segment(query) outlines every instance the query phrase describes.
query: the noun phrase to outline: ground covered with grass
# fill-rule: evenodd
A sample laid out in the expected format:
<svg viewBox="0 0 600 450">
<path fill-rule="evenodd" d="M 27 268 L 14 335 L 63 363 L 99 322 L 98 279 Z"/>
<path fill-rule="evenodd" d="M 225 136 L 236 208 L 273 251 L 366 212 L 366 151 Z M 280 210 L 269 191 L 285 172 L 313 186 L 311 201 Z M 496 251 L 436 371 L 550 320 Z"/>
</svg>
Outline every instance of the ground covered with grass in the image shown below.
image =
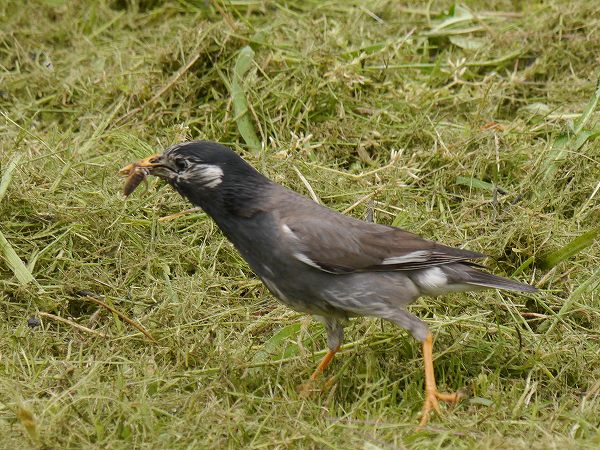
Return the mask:
<svg viewBox="0 0 600 450">
<path fill-rule="evenodd" d="M 600 71 L 600 4 L 590 1 L 554 2 L 474 1 L 465 6 L 449 2 L 200 0 L 8 1 L 0 2 L 0 172 L 0 448 L 598 448 L 600 444 L 600 324 L 598 225 L 600 217 L 600 152 L 597 78 Z M 492 255 L 486 263 L 494 272 L 536 285 L 541 293 L 526 296 L 494 291 L 420 299 L 410 309 L 428 322 L 435 336 L 436 373 L 441 390 L 464 389 L 469 398 L 416 431 L 423 396 L 423 374 L 419 345 L 404 331 L 375 319 L 356 319 L 348 326 L 345 346 L 326 374 L 333 377 L 318 394 L 303 399 L 295 388 L 308 378 L 326 346 L 321 326 L 277 303 L 207 216 L 199 210 L 177 215 L 191 206 L 156 179 L 124 201 L 119 167 L 184 139 L 210 139 L 230 145 L 271 178 L 347 214 L 407 228 L 429 238 Z"/>
</svg>

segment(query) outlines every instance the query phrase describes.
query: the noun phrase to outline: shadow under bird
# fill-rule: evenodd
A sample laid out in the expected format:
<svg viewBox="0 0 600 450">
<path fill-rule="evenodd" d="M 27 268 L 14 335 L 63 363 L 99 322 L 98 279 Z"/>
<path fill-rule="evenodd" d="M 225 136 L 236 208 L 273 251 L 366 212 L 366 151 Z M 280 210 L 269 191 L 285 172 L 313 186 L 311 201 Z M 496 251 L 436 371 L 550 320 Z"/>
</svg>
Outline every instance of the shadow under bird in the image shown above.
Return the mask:
<svg viewBox="0 0 600 450">
<path fill-rule="evenodd" d="M 328 366 L 343 341 L 343 324 L 349 317 L 370 316 L 387 320 L 410 332 L 422 345 L 425 373 L 425 396 L 420 427 L 426 425 L 431 409 L 439 411 L 438 401 L 457 402 L 460 394 L 438 392 L 434 376 L 432 353 L 432 336 L 424 322 L 406 310 L 406 306 L 422 295 L 437 296 L 451 292 L 472 291 L 491 288 L 535 293 L 535 287 L 480 271 L 472 260 L 484 258 L 484 254 L 435 243 L 396 227 L 364 222 L 331 210 L 266 178 L 232 150 L 217 143 L 206 141 L 191 141 L 171 146 L 161 154 L 149 157 L 121 169 L 121 174 L 130 176 L 126 189 L 130 194 L 146 175 L 155 175 L 165 180 L 193 204 L 200 207 L 212 218 L 275 297 L 293 310 L 313 315 L 325 325 L 329 350 L 311 376 L 312 381 Z"/>
</svg>

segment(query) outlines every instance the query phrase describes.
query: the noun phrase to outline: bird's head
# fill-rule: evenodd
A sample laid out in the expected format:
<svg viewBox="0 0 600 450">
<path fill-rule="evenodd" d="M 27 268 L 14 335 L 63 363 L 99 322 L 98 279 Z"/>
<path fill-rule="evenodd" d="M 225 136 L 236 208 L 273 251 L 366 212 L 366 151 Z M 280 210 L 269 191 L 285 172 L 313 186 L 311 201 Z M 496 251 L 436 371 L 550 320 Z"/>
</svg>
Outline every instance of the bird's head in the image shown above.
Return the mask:
<svg viewBox="0 0 600 450">
<path fill-rule="evenodd" d="M 195 203 L 204 207 L 208 198 L 212 203 L 218 198 L 234 194 L 241 199 L 248 197 L 259 185 L 270 182 L 232 150 L 220 144 L 208 141 L 192 141 L 174 145 L 168 148 L 161 154 L 154 155 L 128 165 L 121 169 L 120 173 L 129 177 L 125 190 L 126 195 L 130 194 L 147 175 L 155 175 L 165 180 L 183 195 Z"/>
<path fill-rule="evenodd" d="M 174 145 L 168 148 L 161 154 L 154 155 L 123 167 L 120 171 L 121 175 L 130 176 L 140 171 L 148 175 L 154 175 L 164 179 L 178 189 L 185 189 L 191 187 L 198 191 L 207 191 L 217 189 L 225 180 L 235 182 L 243 182 L 245 178 L 264 177 L 232 150 L 220 144 L 208 141 L 192 141 Z"/>
</svg>

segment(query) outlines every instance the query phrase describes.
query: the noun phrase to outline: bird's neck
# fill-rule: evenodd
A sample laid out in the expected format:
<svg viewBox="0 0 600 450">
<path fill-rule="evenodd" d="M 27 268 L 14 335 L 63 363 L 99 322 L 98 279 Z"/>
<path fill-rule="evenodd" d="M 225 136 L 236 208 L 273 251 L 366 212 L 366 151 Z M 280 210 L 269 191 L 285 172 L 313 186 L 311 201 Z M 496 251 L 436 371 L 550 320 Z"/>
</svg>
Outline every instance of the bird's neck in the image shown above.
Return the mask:
<svg viewBox="0 0 600 450">
<path fill-rule="evenodd" d="M 268 191 L 270 183 L 250 184 L 235 183 L 232 187 L 223 186 L 210 197 L 199 193 L 186 196 L 193 204 L 202 208 L 216 223 L 222 232 L 252 266 L 253 254 L 246 253 L 255 243 L 261 233 L 256 234 L 256 226 L 261 223 L 263 219 L 259 219 L 256 223 L 256 219 L 268 206 Z"/>
<path fill-rule="evenodd" d="M 178 188 L 179 192 L 193 204 L 200 207 L 217 222 L 220 228 L 224 229 L 228 228 L 228 222 L 235 221 L 236 218 L 251 218 L 264 207 L 268 189 L 272 183 L 268 179 L 257 172 L 255 177 L 245 177 L 238 179 L 226 179 L 215 190 L 203 190 L 187 189 L 183 187 Z"/>
</svg>

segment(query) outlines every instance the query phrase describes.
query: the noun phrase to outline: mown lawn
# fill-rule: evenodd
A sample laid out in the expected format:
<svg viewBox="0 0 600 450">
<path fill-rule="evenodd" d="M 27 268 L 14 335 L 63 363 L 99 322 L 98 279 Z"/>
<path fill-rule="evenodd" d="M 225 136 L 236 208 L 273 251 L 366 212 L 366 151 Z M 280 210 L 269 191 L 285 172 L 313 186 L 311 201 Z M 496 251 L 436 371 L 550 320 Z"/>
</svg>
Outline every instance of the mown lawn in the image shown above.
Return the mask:
<svg viewBox="0 0 600 450">
<path fill-rule="evenodd" d="M 188 0 L 38 1 L 0 1 L 0 412 L 0 448 L 147 448 L 356 448 L 360 449 L 427 448 L 600 448 L 600 248 L 600 153 L 597 79 L 600 73 L 600 3 L 586 0 L 546 2 L 492 1 L 453 2 L 345 1 Z M 492 255 L 486 263 L 493 272 L 536 285 L 541 293 L 529 296 L 495 291 L 420 299 L 410 309 L 428 322 L 435 336 L 436 373 L 441 390 L 463 389 L 470 397 L 431 420 L 426 430 L 416 431 L 424 393 L 420 346 L 404 331 L 375 319 L 356 319 L 348 326 L 345 346 L 330 368 L 321 393 L 304 399 L 295 388 L 307 379 L 327 346 L 321 326 L 277 303 L 204 212 L 183 212 L 191 206 L 155 178 L 125 201 L 118 169 L 127 163 L 185 139 L 209 139 L 230 145 L 270 178 L 309 196 L 308 186 L 327 206 L 364 219 L 371 210 L 376 222 L 398 225 L 432 239 Z"/>
</svg>

